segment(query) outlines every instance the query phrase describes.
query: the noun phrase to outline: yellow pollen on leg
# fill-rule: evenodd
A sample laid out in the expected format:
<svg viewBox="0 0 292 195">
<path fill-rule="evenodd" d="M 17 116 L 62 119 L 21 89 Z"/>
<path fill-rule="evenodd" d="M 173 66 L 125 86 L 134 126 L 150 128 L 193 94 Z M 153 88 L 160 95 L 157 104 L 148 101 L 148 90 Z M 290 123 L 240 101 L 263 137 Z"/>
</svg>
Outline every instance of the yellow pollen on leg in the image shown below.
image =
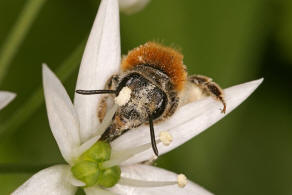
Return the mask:
<svg viewBox="0 0 292 195">
<path fill-rule="evenodd" d="M 161 141 L 165 146 L 169 146 L 170 144 L 173 140 L 173 138 L 171 134 L 167 131 L 161 131 L 159 135 L 159 137 Z"/>
<path fill-rule="evenodd" d="M 178 186 L 182 188 L 186 186 L 188 182 L 187 177 L 183 174 L 179 174 L 177 177 Z"/>
<path fill-rule="evenodd" d="M 121 91 L 120 91 L 118 96 L 115 99 L 115 103 L 119 105 L 120 106 L 122 106 L 126 104 L 130 99 L 132 90 L 128 87 L 123 87 Z"/>
</svg>

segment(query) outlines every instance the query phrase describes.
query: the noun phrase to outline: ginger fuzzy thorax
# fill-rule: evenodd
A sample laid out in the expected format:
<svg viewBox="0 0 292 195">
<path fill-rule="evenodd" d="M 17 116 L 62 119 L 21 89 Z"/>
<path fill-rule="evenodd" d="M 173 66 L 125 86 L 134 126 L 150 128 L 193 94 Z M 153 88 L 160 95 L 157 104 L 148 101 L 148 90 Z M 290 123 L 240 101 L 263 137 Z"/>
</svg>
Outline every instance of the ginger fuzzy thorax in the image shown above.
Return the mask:
<svg viewBox="0 0 292 195">
<path fill-rule="evenodd" d="M 144 64 L 148 64 L 166 73 L 169 77 L 174 86 L 177 91 L 181 91 L 184 87 L 185 82 L 187 79 L 187 74 L 186 69 L 183 63 L 183 55 L 179 52 L 173 48 L 164 46 L 158 43 L 152 42 L 148 42 L 130 51 L 127 56 L 123 58 L 121 67 L 124 72 L 131 69 L 138 65 Z"/>
</svg>

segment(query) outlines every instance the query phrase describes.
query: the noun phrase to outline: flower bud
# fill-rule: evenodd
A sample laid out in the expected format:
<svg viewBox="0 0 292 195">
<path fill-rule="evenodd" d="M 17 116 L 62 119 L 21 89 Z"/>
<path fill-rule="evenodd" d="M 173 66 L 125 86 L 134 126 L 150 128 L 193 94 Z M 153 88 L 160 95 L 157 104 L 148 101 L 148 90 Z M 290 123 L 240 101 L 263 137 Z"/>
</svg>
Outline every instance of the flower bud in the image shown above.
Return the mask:
<svg viewBox="0 0 292 195">
<path fill-rule="evenodd" d="M 71 169 L 71 171 L 75 178 L 76 178 L 85 183 L 87 187 L 95 185 L 97 181 L 100 174 L 100 170 L 98 168 L 98 164 L 90 161 L 81 161 L 74 165 Z"/>
<path fill-rule="evenodd" d="M 121 173 L 121 171 L 120 167 L 116 166 L 102 170 L 101 171 L 99 175 L 97 183 L 101 186 L 106 187 L 106 188 L 114 186 L 119 181 Z"/>
<path fill-rule="evenodd" d="M 109 144 L 105 142 L 99 141 L 98 141 L 90 148 L 84 153 L 79 157 L 79 160 L 83 161 L 83 160 L 87 161 L 98 162 L 102 162 L 110 159 L 111 153 L 111 148 Z"/>
</svg>

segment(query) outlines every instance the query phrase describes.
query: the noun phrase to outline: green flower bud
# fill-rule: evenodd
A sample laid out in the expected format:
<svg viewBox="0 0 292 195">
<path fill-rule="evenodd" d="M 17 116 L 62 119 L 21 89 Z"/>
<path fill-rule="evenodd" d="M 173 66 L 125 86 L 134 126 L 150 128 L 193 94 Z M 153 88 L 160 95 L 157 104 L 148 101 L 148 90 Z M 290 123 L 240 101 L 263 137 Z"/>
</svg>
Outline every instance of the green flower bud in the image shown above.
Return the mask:
<svg viewBox="0 0 292 195">
<path fill-rule="evenodd" d="M 75 164 L 71 169 L 72 174 L 78 179 L 86 184 L 86 188 L 95 185 L 99 185 L 103 187 L 111 187 L 115 185 L 119 181 L 121 172 L 120 167 L 116 166 L 109 168 L 103 168 L 103 162 L 109 160 L 111 156 L 111 147 L 109 143 L 98 141 L 90 148 L 79 157 Z"/>
<path fill-rule="evenodd" d="M 97 184 L 103 187 L 104 187 L 108 188 L 114 186 L 117 182 L 118 184 L 119 178 L 120 180 L 121 171 L 120 167 L 116 166 L 109 168 L 101 170 L 101 171 L 98 178 Z"/>
<path fill-rule="evenodd" d="M 87 160 L 85 161 L 101 162 L 105 161 L 110 159 L 111 153 L 111 148 L 110 144 L 106 143 L 107 142 L 98 141 L 90 148 L 84 153 L 79 157 L 79 159 L 80 161 Z"/>
<path fill-rule="evenodd" d="M 86 186 L 92 186 L 96 184 L 100 173 L 100 171 L 98 168 L 98 164 L 90 161 L 83 161 L 76 163 L 71 169 L 71 171 L 74 176 L 75 177 L 80 180 L 86 184 Z"/>
</svg>

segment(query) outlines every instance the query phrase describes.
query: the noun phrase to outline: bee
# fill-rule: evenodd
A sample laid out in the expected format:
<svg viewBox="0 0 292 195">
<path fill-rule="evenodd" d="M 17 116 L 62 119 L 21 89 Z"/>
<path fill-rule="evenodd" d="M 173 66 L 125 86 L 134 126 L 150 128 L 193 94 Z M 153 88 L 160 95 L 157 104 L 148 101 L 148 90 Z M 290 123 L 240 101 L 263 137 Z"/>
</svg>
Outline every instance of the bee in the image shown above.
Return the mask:
<svg viewBox="0 0 292 195">
<path fill-rule="evenodd" d="M 125 86 L 131 89 L 130 99 L 126 104 L 119 107 L 114 116 L 111 124 L 102 135 L 100 139 L 109 142 L 131 129 L 147 123 L 149 123 L 151 142 L 154 153 L 158 156 L 158 152 L 155 139 L 154 124 L 165 120 L 174 114 L 177 108 L 186 104 L 200 99 L 206 96 L 212 96 L 218 101 L 222 102 L 223 106 L 222 113 L 226 112 L 226 106 L 222 89 L 208 77 L 200 75 L 194 75 L 188 76 L 183 60 L 183 55 L 175 49 L 153 42 L 148 42 L 128 52 L 128 55 L 122 58 L 120 73 L 111 76 L 106 83 L 104 90 L 76 90 L 77 93 L 86 95 L 97 94 L 104 94 L 99 103 L 98 112 L 99 121 L 102 121 L 108 108 L 113 105 L 115 96 L 117 96 Z"/>
</svg>

